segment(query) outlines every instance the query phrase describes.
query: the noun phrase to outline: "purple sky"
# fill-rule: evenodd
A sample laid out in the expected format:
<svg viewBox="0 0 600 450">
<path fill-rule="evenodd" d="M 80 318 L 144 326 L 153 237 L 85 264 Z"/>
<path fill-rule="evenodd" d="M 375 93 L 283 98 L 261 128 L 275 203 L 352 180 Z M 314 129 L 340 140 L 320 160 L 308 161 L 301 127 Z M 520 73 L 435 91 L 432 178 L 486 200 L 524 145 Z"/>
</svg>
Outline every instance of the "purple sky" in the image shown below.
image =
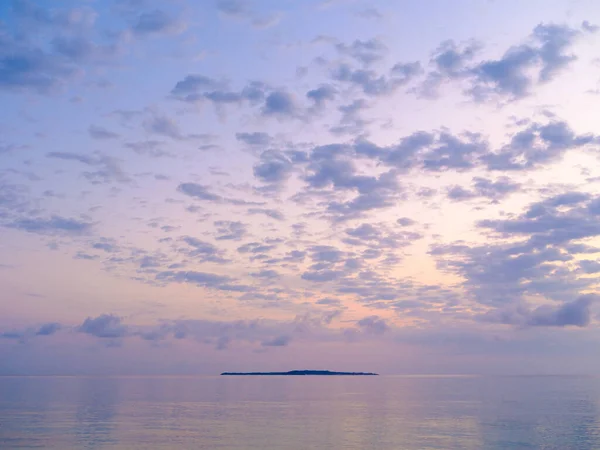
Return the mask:
<svg viewBox="0 0 600 450">
<path fill-rule="evenodd" d="M 14 0 L 0 5 L 0 374 L 200 374 L 234 370 L 285 370 L 301 368 L 378 371 L 384 373 L 598 373 L 600 241 L 600 132 L 596 111 L 600 110 L 600 4 L 596 1 L 536 0 L 377 1 L 125 0 L 53 1 Z"/>
</svg>

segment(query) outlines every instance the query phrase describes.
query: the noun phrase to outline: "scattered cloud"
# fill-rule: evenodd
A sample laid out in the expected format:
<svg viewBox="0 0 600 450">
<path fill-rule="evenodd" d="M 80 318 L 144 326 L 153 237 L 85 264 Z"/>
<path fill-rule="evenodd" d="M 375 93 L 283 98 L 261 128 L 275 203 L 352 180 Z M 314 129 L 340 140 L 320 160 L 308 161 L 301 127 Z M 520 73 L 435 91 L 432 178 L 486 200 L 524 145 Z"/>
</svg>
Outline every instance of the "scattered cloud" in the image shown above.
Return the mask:
<svg viewBox="0 0 600 450">
<path fill-rule="evenodd" d="M 94 125 L 91 125 L 88 129 L 89 134 L 92 138 L 100 140 L 111 139 L 115 139 L 119 137 L 119 135 L 102 127 Z"/>
<path fill-rule="evenodd" d="M 274 12 L 275 13 L 262 14 L 257 12 L 251 8 L 250 3 L 246 0 L 217 0 L 216 2 L 217 10 L 224 16 L 230 18 L 247 21 L 254 27 L 262 29 L 276 25 L 279 21 L 281 17 L 280 13 Z"/>
<path fill-rule="evenodd" d="M 121 321 L 120 317 L 110 314 L 103 314 L 94 318 L 89 317 L 79 326 L 77 330 L 82 333 L 88 334 L 100 338 L 108 338 L 113 339 L 125 337 L 128 333 L 128 328 Z"/>
<path fill-rule="evenodd" d="M 450 200 L 459 201 L 469 200 L 479 198 L 485 198 L 494 202 L 498 202 L 513 193 L 521 191 L 521 187 L 520 183 L 514 182 L 507 177 L 502 177 L 495 181 L 478 177 L 474 177 L 471 189 L 466 189 L 459 185 L 456 185 L 448 189 L 447 195 Z"/>
<path fill-rule="evenodd" d="M 135 0 L 49 3 L 15 0 L 0 10 L 0 89 L 12 114 L 0 120 L 0 225 L 6 236 L 0 267 L 12 304 L 3 326 L 21 322 L 25 305 L 41 305 L 26 283 L 46 261 L 55 261 L 56 281 L 67 272 L 75 293 L 86 279 L 102 289 L 92 295 L 87 320 L 70 325 L 61 309 L 70 296 L 63 284 L 37 276 L 36 289 L 58 315 L 55 320 L 0 330 L 0 345 L 17 349 L 9 364 L 43 366 L 35 351 L 83 347 L 104 353 L 102 346 L 119 347 L 120 357 L 163 351 L 175 368 L 184 348 L 198 344 L 198 353 L 232 361 L 225 352 L 267 360 L 283 346 L 294 358 L 306 349 L 335 344 L 390 351 L 411 346 L 448 351 L 441 360 L 457 365 L 456 348 L 474 360 L 498 361 L 496 352 L 520 352 L 524 342 L 550 358 L 539 363 L 549 368 L 569 342 L 573 349 L 594 335 L 600 316 L 596 294 L 600 272 L 598 173 L 599 140 L 583 111 L 591 106 L 585 92 L 595 80 L 591 55 L 599 27 L 589 21 L 575 23 L 546 10 L 549 22 L 534 21 L 531 33 L 498 35 L 482 18 L 487 42 L 469 38 L 478 32 L 467 23 L 459 33 L 451 19 L 444 31 L 430 26 L 429 48 L 386 38 L 380 26 L 396 13 L 343 0 L 331 8 L 239 0 L 215 0 L 204 5 Z M 316 16 L 298 33 L 283 29 L 308 14 Z M 119 293 L 117 314 L 96 314 L 115 301 L 102 293 Z M 320 31 L 313 27 L 334 17 L 342 26 Z"/>
<path fill-rule="evenodd" d="M 239 221 L 224 221 L 222 220 L 214 222 L 217 232 L 216 240 L 233 240 L 237 241 L 241 239 L 246 236 L 247 232 L 247 225 Z"/>
<path fill-rule="evenodd" d="M 279 336 L 272 339 L 266 340 L 261 343 L 262 346 L 269 347 L 281 347 L 286 346 L 291 342 L 291 338 L 288 336 Z"/>
<path fill-rule="evenodd" d="M 78 162 L 85 165 L 97 168 L 95 171 L 85 171 L 81 174 L 93 184 L 115 181 L 122 183 L 126 183 L 130 182 L 130 177 L 124 172 L 119 163 L 119 161 L 112 157 L 98 153 L 92 154 L 83 154 L 67 152 L 50 152 L 45 155 L 49 158 L 61 160 Z"/>
<path fill-rule="evenodd" d="M 189 182 L 180 184 L 177 189 L 180 192 L 188 196 L 196 199 L 210 202 L 228 204 L 240 206 L 260 206 L 264 205 L 264 202 L 257 202 L 235 199 L 226 197 L 213 193 L 210 186 Z"/>
<path fill-rule="evenodd" d="M 540 306 L 532 310 L 524 306 L 519 306 L 510 310 L 496 310 L 480 316 L 479 320 L 525 327 L 565 327 L 569 326 L 584 327 L 589 326 L 591 319 L 590 305 L 598 298 L 594 295 L 584 295 L 571 302 L 565 303 L 559 306 L 546 305 Z"/>
<path fill-rule="evenodd" d="M 175 34 L 180 33 L 186 29 L 185 24 L 178 19 L 173 17 L 163 10 L 154 10 L 152 11 L 144 12 L 139 15 L 131 28 L 134 34 L 141 37 L 159 34 Z"/>
<path fill-rule="evenodd" d="M 380 318 L 379 316 L 373 315 L 364 318 L 358 321 L 357 324 L 361 330 L 365 331 L 366 333 L 379 335 L 384 333 L 389 330 L 389 327 L 384 319 Z"/>
<path fill-rule="evenodd" d="M 356 40 L 349 44 L 340 43 L 336 44 L 336 48 L 340 54 L 350 57 L 366 66 L 370 65 L 380 60 L 384 57 L 388 50 L 387 46 L 380 40 L 376 38 L 374 38 L 367 40 Z"/>
<path fill-rule="evenodd" d="M 91 230 L 93 224 L 75 219 L 55 215 L 48 218 L 22 218 L 9 223 L 6 226 L 32 233 L 45 234 L 70 234 L 75 235 L 87 233 Z"/>
<path fill-rule="evenodd" d="M 286 220 L 284 214 L 278 210 L 274 209 L 260 208 L 250 208 L 246 211 L 251 215 L 264 215 L 271 218 L 280 221 Z"/>
<path fill-rule="evenodd" d="M 188 247 L 181 250 L 184 254 L 201 262 L 211 262 L 220 264 L 224 264 L 231 261 L 225 258 L 225 252 L 214 245 L 208 242 L 203 241 L 193 237 L 186 236 L 181 239 L 186 243 Z"/>
</svg>

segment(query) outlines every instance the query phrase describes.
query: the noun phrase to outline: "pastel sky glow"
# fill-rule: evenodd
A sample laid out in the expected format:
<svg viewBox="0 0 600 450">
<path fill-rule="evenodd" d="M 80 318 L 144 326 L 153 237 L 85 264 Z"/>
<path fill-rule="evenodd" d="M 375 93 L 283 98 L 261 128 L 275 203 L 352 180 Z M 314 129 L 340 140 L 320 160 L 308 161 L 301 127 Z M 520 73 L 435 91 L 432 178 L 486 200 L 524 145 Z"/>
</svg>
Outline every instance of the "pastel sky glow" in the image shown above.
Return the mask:
<svg viewBox="0 0 600 450">
<path fill-rule="evenodd" d="M 597 293 L 600 273 L 600 3 L 596 0 L 433 0 L 429 1 L 293 0 L 17 0 L 0 2 L 0 374 L 200 374 L 234 370 L 332 369 L 406 373 L 586 373 L 599 371 L 600 299 Z"/>
</svg>

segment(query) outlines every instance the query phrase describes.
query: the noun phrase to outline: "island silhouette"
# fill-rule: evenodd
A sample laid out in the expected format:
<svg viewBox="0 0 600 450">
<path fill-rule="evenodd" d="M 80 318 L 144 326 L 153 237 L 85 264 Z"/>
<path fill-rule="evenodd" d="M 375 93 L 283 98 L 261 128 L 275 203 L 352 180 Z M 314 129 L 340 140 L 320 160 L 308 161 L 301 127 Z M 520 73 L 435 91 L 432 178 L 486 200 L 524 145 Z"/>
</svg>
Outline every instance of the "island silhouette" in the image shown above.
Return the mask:
<svg viewBox="0 0 600 450">
<path fill-rule="evenodd" d="M 377 373 L 363 372 L 341 372 L 325 370 L 291 370 L 293 371 L 281 372 L 224 372 L 219 375 L 248 376 L 271 376 L 275 375 L 282 376 L 305 376 L 309 375 L 326 376 L 377 376 Z"/>
</svg>

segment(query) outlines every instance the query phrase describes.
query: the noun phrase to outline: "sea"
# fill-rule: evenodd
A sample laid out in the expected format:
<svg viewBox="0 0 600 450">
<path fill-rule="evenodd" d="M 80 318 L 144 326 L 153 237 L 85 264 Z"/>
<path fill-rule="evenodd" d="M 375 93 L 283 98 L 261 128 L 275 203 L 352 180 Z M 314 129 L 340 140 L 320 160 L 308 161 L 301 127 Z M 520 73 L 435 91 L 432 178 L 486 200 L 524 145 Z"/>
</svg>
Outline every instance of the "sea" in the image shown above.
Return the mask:
<svg viewBox="0 0 600 450">
<path fill-rule="evenodd" d="M 262 449 L 401 449 L 405 450 L 450 449 L 600 449 L 600 378 L 581 376 L 383 376 L 325 376 L 79 377 L 0 377 L 0 449 Z"/>
</svg>

